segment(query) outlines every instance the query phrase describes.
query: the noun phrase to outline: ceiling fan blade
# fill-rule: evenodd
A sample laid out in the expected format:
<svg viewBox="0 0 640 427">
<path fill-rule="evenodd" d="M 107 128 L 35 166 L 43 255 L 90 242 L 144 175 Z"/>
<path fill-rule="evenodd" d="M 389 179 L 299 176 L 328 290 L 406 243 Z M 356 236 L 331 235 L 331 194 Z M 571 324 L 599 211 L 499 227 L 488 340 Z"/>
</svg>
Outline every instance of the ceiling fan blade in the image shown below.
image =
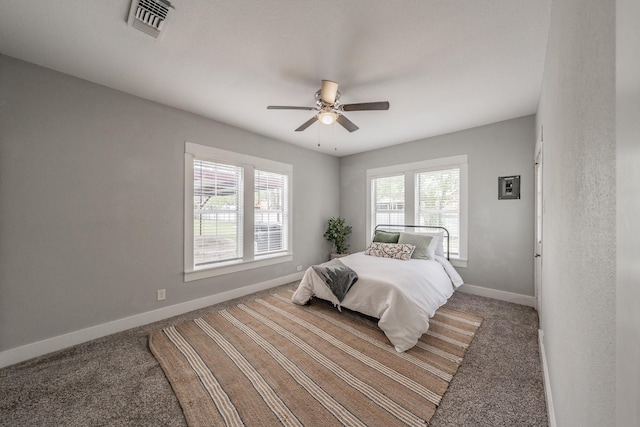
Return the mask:
<svg viewBox="0 0 640 427">
<path fill-rule="evenodd" d="M 296 129 L 295 130 L 296 132 L 303 131 L 306 129 L 318 120 L 317 118 L 318 117 L 314 115 L 313 117 Z"/>
<path fill-rule="evenodd" d="M 337 91 L 338 87 L 338 83 L 332 81 L 326 80 L 322 80 L 321 93 L 321 97 L 322 101 L 329 105 L 333 105 L 336 100 Z"/>
<path fill-rule="evenodd" d="M 354 132 L 360 128 L 357 126 L 343 115 L 339 115 L 336 121 L 341 125 L 347 130 L 350 132 Z"/>
<path fill-rule="evenodd" d="M 379 110 L 389 110 L 389 101 L 383 101 L 381 102 L 358 103 L 352 104 L 344 104 L 341 109 L 344 111 L 356 111 Z"/>
<path fill-rule="evenodd" d="M 315 110 L 315 108 L 313 107 L 308 107 L 288 106 L 267 106 L 267 109 L 284 110 Z"/>
</svg>

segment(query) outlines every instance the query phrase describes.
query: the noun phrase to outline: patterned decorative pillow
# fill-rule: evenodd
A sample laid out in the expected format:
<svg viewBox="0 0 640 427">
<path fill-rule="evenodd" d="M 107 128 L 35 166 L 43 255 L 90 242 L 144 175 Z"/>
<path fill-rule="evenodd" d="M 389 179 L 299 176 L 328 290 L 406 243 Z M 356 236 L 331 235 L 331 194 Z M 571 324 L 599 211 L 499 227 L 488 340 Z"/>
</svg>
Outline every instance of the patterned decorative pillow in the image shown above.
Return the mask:
<svg viewBox="0 0 640 427">
<path fill-rule="evenodd" d="M 364 253 L 366 255 L 404 260 L 409 260 L 411 257 L 415 249 L 415 245 L 405 244 L 397 244 L 377 242 L 372 242 Z"/>
</svg>

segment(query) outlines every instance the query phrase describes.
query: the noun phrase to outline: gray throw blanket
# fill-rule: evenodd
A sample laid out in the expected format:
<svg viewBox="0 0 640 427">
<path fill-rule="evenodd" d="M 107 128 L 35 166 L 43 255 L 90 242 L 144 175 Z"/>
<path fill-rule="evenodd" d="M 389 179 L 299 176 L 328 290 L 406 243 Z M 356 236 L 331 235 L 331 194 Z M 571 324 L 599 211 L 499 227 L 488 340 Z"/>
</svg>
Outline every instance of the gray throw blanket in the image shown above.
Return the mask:
<svg viewBox="0 0 640 427">
<path fill-rule="evenodd" d="M 350 288 L 358 279 L 357 273 L 353 270 L 345 265 L 337 258 L 320 265 L 312 266 L 313 269 L 329 288 L 341 303 Z"/>
</svg>

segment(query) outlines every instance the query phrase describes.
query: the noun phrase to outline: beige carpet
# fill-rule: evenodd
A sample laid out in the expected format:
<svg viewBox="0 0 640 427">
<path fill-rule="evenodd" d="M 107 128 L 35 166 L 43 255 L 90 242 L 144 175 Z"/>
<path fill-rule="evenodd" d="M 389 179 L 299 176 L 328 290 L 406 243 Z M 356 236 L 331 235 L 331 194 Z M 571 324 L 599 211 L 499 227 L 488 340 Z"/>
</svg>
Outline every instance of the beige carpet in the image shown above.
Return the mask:
<svg viewBox="0 0 640 427">
<path fill-rule="evenodd" d="M 317 426 L 346 425 L 363 426 L 424 425 L 429 422 L 456 371 L 473 336 L 482 321 L 480 317 L 442 307 L 434 317 L 429 330 L 416 347 L 404 353 L 396 353 L 378 326 L 351 313 L 340 313 L 330 306 L 318 301 L 302 308 L 289 302 L 291 292 L 284 291 L 279 294 L 261 298 L 210 315 L 154 332 L 149 336 L 149 346 L 171 383 L 190 426 L 222 425 L 235 426 L 280 425 Z"/>
</svg>

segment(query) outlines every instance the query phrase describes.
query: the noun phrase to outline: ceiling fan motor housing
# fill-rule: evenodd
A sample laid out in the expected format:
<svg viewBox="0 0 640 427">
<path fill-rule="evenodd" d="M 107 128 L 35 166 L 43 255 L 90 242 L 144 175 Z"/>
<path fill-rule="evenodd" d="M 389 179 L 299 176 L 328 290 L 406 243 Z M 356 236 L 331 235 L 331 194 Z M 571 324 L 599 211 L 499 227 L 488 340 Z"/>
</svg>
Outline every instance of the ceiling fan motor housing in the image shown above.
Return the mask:
<svg viewBox="0 0 640 427">
<path fill-rule="evenodd" d="M 335 100 L 333 104 L 328 104 L 322 100 L 321 94 L 321 90 L 318 90 L 315 94 L 315 98 L 317 106 L 320 108 L 329 107 L 338 108 L 340 104 L 339 101 L 341 95 L 339 91 L 336 91 Z"/>
</svg>

